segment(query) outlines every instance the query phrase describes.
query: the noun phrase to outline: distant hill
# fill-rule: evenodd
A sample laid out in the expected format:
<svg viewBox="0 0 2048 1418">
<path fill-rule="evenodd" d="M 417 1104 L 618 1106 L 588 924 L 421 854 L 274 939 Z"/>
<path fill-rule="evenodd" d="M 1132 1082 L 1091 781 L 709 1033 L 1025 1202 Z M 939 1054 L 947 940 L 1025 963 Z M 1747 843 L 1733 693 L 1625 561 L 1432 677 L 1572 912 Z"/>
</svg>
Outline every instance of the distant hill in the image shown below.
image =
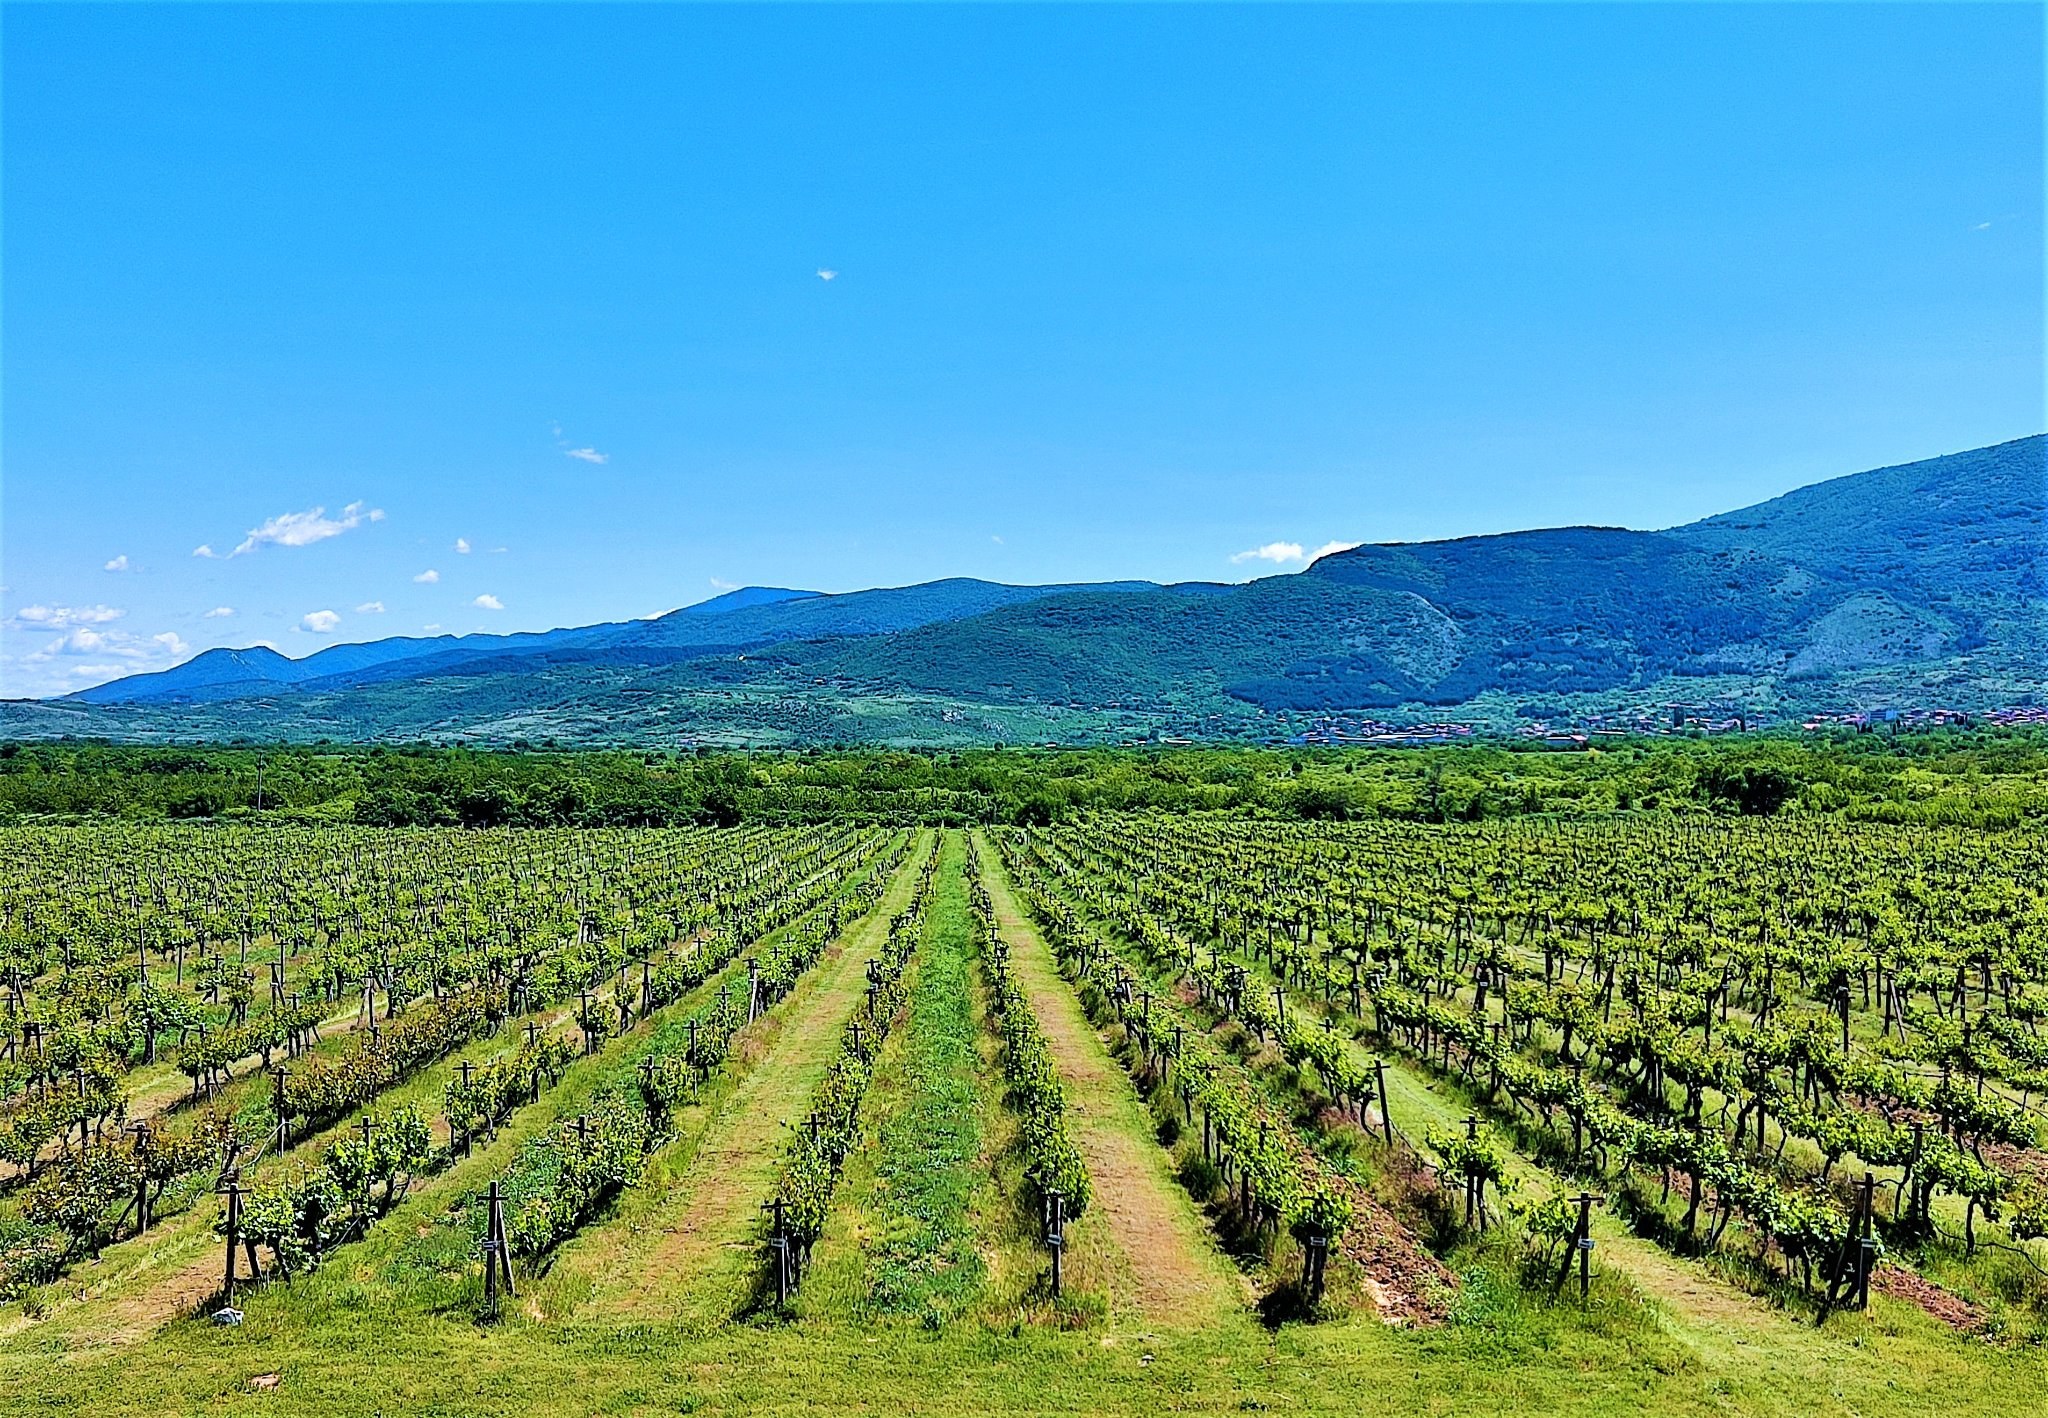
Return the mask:
<svg viewBox="0 0 2048 1418">
<path fill-rule="evenodd" d="M 619 624 L 541 632 L 421 638 L 401 637 L 363 643 L 335 645 L 294 661 L 267 647 L 209 650 L 173 669 L 128 677 L 74 693 L 68 699 L 88 704 L 185 703 L 231 700 L 317 687 L 344 687 L 359 680 L 391 678 L 397 665 L 410 666 L 404 673 L 419 673 L 424 665 L 445 666 L 493 656 L 535 652 L 601 638 L 625 628 Z"/>
<path fill-rule="evenodd" d="M 1899 701 L 1984 707 L 2038 695 L 2048 652 L 2048 474 L 2041 437 L 1840 478 L 1665 532 L 1582 526 L 1422 543 L 1365 545 L 1323 557 L 1304 572 L 1240 584 L 1123 582 L 1019 587 L 962 578 L 840 595 L 752 586 L 651 619 L 520 635 L 400 639 L 334 647 L 295 661 L 264 648 L 209 651 L 170 671 L 124 679 L 27 710 L 0 707 L 0 731 L 313 737 L 964 743 L 1023 737 L 1094 739 L 1163 732 L 1265 737 L 1308 714 L 1454 714 L 1491 720 L 1670 700 L 1717 700 L 1765 713 Z"/>
</svg>

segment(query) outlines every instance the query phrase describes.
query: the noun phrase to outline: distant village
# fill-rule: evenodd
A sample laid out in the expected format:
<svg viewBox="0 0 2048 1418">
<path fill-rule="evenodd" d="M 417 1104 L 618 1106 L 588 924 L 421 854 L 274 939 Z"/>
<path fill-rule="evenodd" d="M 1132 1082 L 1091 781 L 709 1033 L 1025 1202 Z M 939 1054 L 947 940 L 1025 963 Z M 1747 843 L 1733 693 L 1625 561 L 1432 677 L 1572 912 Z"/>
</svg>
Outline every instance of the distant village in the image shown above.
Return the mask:
<svg viewBox="0 0 2048 1418">
<path fill-rule="evenodd" d="M 1765 714 L 1726 705 L 1699 706 L 1671 703 L 1660 708 L 1591 713 L 1568 724 L 1536 717 L 1519 726 L 1512 737 L 1559 750 L 1579 749 L 1605 742 L 1644 737 L 1736 734 L 1788 725 Z M 1326 713 L 1296 720 L 1284 741 L 1291 745 L 1414 747 L 1460 743 L 1493 737 L 1484 724 L 1449 722 L 1400 724 L 1344 713 Z M 1941 727 L 2048 727 L 2048 707 L 2020 706 L 1978 712 L 1946 708 L 1884 708 L 1850 712 L 1810 714 L 1796 721 L 1801 730 L 1814 733 L 1892 731 Z"/>
</svg>

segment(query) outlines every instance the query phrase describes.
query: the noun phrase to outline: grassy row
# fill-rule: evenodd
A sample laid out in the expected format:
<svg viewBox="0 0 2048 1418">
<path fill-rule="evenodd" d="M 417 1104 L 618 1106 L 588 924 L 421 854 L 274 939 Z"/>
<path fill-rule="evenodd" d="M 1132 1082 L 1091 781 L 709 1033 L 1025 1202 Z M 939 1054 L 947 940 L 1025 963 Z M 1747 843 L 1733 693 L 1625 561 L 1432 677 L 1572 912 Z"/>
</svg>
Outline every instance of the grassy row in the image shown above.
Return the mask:
<svg viewBox="0 0 2048 1418">
<path fill-rule="evenodd" d="M 900 1052 L 891 1060 L 890 1072 L 906 1085 L 877 1129 L 873 1211 L 880 1227 L 865 1259 L 870 1302 L 884 1312 L 919 1315 L 934 1323 L 971 1305 L 987 1276 L 972 1226 L 971 1208 L 981 1176 L 976 1166 L 983 1144 L 976 1073 L 980 1062 L 971 993 L 969 916 L 960 871 L 958 838 L 949 836 L 924 930 L 922 950 L 911 987 Z"/>
</svg>

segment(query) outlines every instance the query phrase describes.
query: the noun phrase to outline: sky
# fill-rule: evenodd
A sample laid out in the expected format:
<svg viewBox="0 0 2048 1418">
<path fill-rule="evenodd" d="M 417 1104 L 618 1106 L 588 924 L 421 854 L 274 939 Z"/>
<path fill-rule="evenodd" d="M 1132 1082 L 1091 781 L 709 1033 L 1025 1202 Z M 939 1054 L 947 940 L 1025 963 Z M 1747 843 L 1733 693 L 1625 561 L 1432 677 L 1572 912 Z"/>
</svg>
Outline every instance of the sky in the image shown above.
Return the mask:
<svg viewBox="0 0 2048 1418">
<path fill-rule="evenodd" d="M 1124 578 L 1230 580 L 1299 570 L 1320 547 L 1578 523 L 1665 527 L 1835 476 L 2043 430 L 2043 10 L 2041 6 L 770 7 L 7 5 L 0 29 L 0 695 L 52 695 L 226 645 L 269 644 L 291 655 L 384 635 L 535 629 L 652 615 L 748 583 L 838 591 L 963 575 L 1020 583 Z"/>
</svg>

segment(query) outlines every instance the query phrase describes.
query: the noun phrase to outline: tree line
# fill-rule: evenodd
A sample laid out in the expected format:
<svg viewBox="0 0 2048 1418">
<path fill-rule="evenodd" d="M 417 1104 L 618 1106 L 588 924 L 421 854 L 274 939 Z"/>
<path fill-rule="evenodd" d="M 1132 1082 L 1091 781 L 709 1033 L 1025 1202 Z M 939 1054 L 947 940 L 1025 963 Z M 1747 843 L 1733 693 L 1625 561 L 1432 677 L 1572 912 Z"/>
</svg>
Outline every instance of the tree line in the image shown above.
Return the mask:
<svg viewBox="0 0 2048 1418">
<path fill-rule="evenodd" d="M 1938 730 L 1894 735 L 1640 739 L 1569 753 L 1510 743 L 1424 749 L 1184 747 L 1047 750 L 559 750 L 522 744 L 502 750 L 442 746 L 250 745 L 137 746 L 81 741 L 0 744 L 0 820 L 279 820 L 454 827 L 727 825 L 848 819 L 902 823 L 1050 823 L 1084 810 L 1151 811 L 1326 820 L 1472 821 L 1541 814 L 1582 816 L 1621 812 L 1824 814 L 1867 820 L 2011 827 L 2048 816 L 2048 737 L 2039 733 Z"/>
</svg>

